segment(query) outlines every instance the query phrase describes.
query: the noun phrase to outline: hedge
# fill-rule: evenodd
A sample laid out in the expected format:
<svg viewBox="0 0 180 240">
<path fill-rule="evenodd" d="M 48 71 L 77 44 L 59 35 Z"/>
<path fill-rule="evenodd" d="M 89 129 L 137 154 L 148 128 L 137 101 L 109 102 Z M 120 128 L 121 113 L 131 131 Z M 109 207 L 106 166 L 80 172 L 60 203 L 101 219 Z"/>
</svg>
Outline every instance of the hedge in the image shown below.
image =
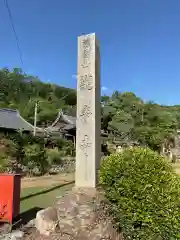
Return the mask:
<svg viewBox="0 0 180 240">
<path fill-rule="evenodd" d="M 113 214 L 115 221 L 121 232 L 122 232 L 125 239 L 167 240 L 171 240 L 180 239 L 180 183 L 179 176 L 174 172 L 170 163 L 168 163 L 167 159 L 155 152 L 147 148 L 134 148 L 132 149 L 127 149 L 120 153 L 116 153 L 109 156 L 102 162 L 100 173 L 100 182 L 105 191 L 106 198 L 108 199 L 111 206 L 111 214 Z"/>
</svg>

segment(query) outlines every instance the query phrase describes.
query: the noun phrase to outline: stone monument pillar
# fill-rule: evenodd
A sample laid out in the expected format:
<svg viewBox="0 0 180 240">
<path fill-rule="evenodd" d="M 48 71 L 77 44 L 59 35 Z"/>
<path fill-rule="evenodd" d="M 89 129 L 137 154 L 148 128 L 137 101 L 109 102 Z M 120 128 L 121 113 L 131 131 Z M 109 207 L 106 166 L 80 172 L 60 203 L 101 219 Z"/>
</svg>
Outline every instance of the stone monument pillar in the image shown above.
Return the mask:
<svg viewBox="0 0 180 240">
<path fill-rule="evenodd" d="M 99 169 L 100 161 L 101 145 L 100 132 L 101 134 L 100 113 L 100 56 L 99 43 L 96 38 L 95 34 L 89 34 L 78 37 L 78 70 L 77 93 L 77 111 L 76 134 L 76 161 L 75 184 L 75 188 L 95 188 L 97 181 L 97 169 Z"/>
</svg>

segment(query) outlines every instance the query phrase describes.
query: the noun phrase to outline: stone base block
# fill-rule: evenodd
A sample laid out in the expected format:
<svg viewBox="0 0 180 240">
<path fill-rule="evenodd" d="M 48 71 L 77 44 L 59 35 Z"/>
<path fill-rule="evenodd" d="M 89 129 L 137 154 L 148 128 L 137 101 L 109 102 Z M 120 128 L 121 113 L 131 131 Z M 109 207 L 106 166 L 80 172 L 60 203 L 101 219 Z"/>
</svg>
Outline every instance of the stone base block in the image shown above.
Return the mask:
<svg viewBox="0 0 180 240">
<path fill-rule="evenodd" d="M 107 215 L 104 203 L 100 199 L 102 198 L 98 196 L 98 191 L 95 189 L 90 189 L 74 188 L 72 192 L 70 192 L 63 197 L 57 201 L 55 208 L 49 208 L 41 211 L 37 213 L 36 222 L 36 227 L 42 235 L 47 235 L 54 236 L 53 232 L 55 232 L 58 223 L 58 233 L 56 235 L 60 234 L 61 238 L 65 240 L 72 239 L 100 240 L 104 239 L 115 240 L 119 240 L 121 239 L 120 235 L 113 226 L 111 219 Z"/>
<path fill-rule="evenodd" d="M 72 188 L 72 192 L 74 192 L 76 194 L 81 194 L 86 195 L 90 197 L 95 197 L 97 194 L 97 188 L 84 188 L 80 187 L 82 188 L 78 187 L 74 187 Z"/>
<path fill-rule="evenodd" d="M 40 234 L 48 236 L 52 233 L 56 231 L 56 228 L 58 224 L 58 220 L 57 211 L 55 207 L 50 207 L 45 209 L 38 211 L 37 213 L 35 222 L 35 226 L 40 233 Z"/>
</svg>

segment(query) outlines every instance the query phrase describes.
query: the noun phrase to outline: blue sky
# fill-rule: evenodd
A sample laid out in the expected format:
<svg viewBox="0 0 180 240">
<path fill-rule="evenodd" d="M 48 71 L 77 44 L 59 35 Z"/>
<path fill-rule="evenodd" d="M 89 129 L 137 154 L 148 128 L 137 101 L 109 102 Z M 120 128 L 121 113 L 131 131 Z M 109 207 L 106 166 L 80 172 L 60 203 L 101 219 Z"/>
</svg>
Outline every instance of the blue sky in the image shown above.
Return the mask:
<svg viewBox="0 0 180 240">
<path fill-rule="evenodd" d="M 86 33 L 95 32 L 101 43 L 101 83 L 104 88 L 104 93 L 109 93 L 114 90 L 125 91 L 132 91 L 145 100 L 152 100 L 162 104 L 180 104 L 180 0 L 93 0 L 89 1 L 81 0 L 8 0 L 11 10 L 23 55 L 23 70 L 28 73 L 39 76 L 42 81 L 47 81 L 68 87 L 76 87 L 76 79 L 75 77 L 77 69 L 77 36 Z M 14 36 L 6 8 L 3 0 L 0 0 L 0 67 L 22 67 Z"/>
</svg>

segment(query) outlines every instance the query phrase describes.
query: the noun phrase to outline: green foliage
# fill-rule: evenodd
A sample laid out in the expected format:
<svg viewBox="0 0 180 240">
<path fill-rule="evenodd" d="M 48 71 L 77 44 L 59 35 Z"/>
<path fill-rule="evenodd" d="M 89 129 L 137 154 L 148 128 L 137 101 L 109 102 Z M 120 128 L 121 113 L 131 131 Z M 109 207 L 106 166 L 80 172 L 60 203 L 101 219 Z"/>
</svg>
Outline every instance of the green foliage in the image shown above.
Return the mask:
<svg viewBox="0 0 180 240">
<path fill-rule="evenodd" d="M 41 146 L 40 145 L 35 143 L 35 144 L 25 146 L 24 149 L 24 155 L 25 165 L 29 167 L 31 174 L 36 167 L 40 173 L 44 173 L 45 172 L 47 167 L 48 167 L 48 163 L 46 159 L 45 150 L 46 149 L 41 148 Z"/>
<path fill-rule="evenodd" d="M 29 134 L 25 134 L 15 133 L 6 135 L 1 133 L 0 136 L 0 172 L 10 172 L 27 174 L 32 175 L 41 175 L 47 173 L 51 170 L 52 172 L 52 166 L 57 166 L 53 173 L 57 173 L 63 163 L 66 172 L 67 168 L 66 160 L 62 162 L 62 159 L 68 156 L 72 156 L 71 157 L 75 155 L 75 150 L 72 142 L 61 138 L 55 139 L 45 139 L 35 136 L 35 137 Z"/>
<path fill-rule="evenodd" d="M 110 121 L 110 126 L 111 126 L 115 129 L 122 133 L 123 132 L 128 132 L 133 128 L 134 124 L 134 122 L 131 114 L 126 112 L 123 110 L 119 110 L 114 114 L 114 118 L 113 116 L 111 123 Z"/>
<path fill-rule="evenodd" d="M 66 146 L 66 144 L 67 144 L 65 139 L 61 138 L 59 138 L 56 140 L 56 144 L 58 148 L 59 149 L 65 148 L 63 147 Z"/>
<path fill-rule="evenodd" d="M 0 108 L 8 108 L 19 109 L 22 116 L 29 122 L 33 123 L 34 113 L 34 107 L 36 102 L 38 102 L 38 112 L 37 125 L 47 125 L 54 120 L 60 108 L 65 110 L 71 106 L 76 106 L 76 92 L 74 89 L 70 89 L 58 86 L 53 84 L 45 83 L 41 82 L 37 77 L 26 75 L 28 74 L 23 73 L 21 69 L 16 68 L 11 71 L 6 68 L 0 70 L 0 87 L 1 91 L 0 96 Z"/>
<path fill-rule="evenodd" d="M 57 165 L 61 163 L 62 152 L 58 150 L 57 146 L 56 148 L 50 149 L 46 149 L 46 154 L 48 163 L 50 166 L 55 165 Z"/>
<path fill-rule="evenodd" d="M 119 93 L 121 92 L 116 91 L 110 96 L 102 96 L 101 100 L 102 106 L 101 110 L 102 116 L 102 121 L 101 128 L 107 132 L 110 130 L 112 134 L 120 138 L 121 141 L 128 143 L 128 141 L 137 141 L 142 145 L 147 146 L 154 150 L 160 150 L 161 144 L 175 132 L 177 128 L 180 128 L 180 106 L 161 106 L 152 102 L 144 102 L 132 92 Z M 38 103 L 37 126 L 45 127 L 50 125 L 55 119 L 60 108 L 66 113 L 75 116 L 76 114 L 76 92 L 74 89 L 70 89 L 58 86 L 54 84 L 44 83 L 40 81 L 38 77 L 25 74 L 21 69 L 15 68 L 11 71 L 6 68 L 0 69 L 0 108 L 9 108 L 18 109 L 24 118 L 32 124 L 34 120 L 34 108 L 36 103 Z"/>
<path fill-rule="evenodd" d="M 66 144 L 64 148 L 65 152 L 65 156 L 75 156 L 75 149 L 74 145 L 72 141 L 66 141 Z"/>
<path fill-rule="evenodd" d="M 172 167 L 165 158 L 147 148 L 133 148 L 131 149 L 127 149 L 120 153 L 108 156 L 102 163 L 100 174 L 100 181 L 105 191 L 106 196 L 111 205 L 111 211 L 116 221 L 118 226 L 123 233 L 125 239 L 132 239 L 161 240 L 180 239 L 180 201 L 179 197 L 180 193 L 180 181 L 178 176 L 173 172 Z"/>
<path fill-rule="evenodd" d="M 34 136 L 30 134 L 21 134 L 23 135 L 17 134 L 16 136 L 16 140 L 18 140 L 20 144 L 24 146 L 30 144 L 35 144 L 33 143 L 40 145 L 42 149 L 43 146 L 44 148 L 45 143 L 45 139 L 41 137 L 37 136 Z"/>
<path fill-rule="evenodd" d="M 7 151 L 6 153 L 10 156 L 16 158 L 17 158 L 19 153 L 18 150 L 19 152 L 19 147 L 18 143 L 10 139 L 5 139 L 4 144 L 5 144 L 7 149 L 6 151 Z"/>
<path fill-rule="evenodd" d="M 119 137 L 122 141 L 126 140 L 127 143 L 131 141 L 138 141 L 141 145 L 150 147 L 151 149 L 159 151 L 162 143 L 173 135 L 178 127 L 180 127 L 180 106 L 161 106 L 152 102 L 145 103 L 139 98 L 134 94 L 129 92 L 123 93 L 116 91 L 112 95 L 109 99 L 107 98 L 102 98 L 103 105 L 102 114 L 103 114 L 101 127 L 105 130 L 114 130 L 114 135 Z"/>
<path fill-rule="evenodd" d="M 149 146 L 152 149 L 159 151 L 161 145 L 163 141 L 171 136 L 180 125 L 180 106 L 161 106 L 152 102 L 145 103 L 133 93 L 129 92 L 121 93 L 116 91 L 110 96 L 102 96 L 101 100 L 102 104 L 101 113 L 102 111 L 102 121 L 101 128 L 107 132 L 110 130 L 124 142 L 124 138 L 126 142 L 131 141 L 137 141 L 143 145 Z M 50 125 L 55 119 L 60 108 L 64 110 L 63 111 L 74 116 L 76 115 L 76 92 L 74 89 L 70 89 L 47 83 L 41 82 L 38 77 L 25 74 L 21 69 L 15 68 L 11 71 L 6 68 L 0 69 L 0 108 L 9 108 L 18 109 L 24 118 L 32 124 L 34 120 L 34 108 L 36 103 L 38 103 L 37 126 L 42 126 L 44 127 Z"/>
<path fill-rule="evenodd" d="M 7 164 L 8 160 L 8 157 L 6 153 L 0 151 L 0 171 L 1 173 L 6 171 Z"/>
</svg>

